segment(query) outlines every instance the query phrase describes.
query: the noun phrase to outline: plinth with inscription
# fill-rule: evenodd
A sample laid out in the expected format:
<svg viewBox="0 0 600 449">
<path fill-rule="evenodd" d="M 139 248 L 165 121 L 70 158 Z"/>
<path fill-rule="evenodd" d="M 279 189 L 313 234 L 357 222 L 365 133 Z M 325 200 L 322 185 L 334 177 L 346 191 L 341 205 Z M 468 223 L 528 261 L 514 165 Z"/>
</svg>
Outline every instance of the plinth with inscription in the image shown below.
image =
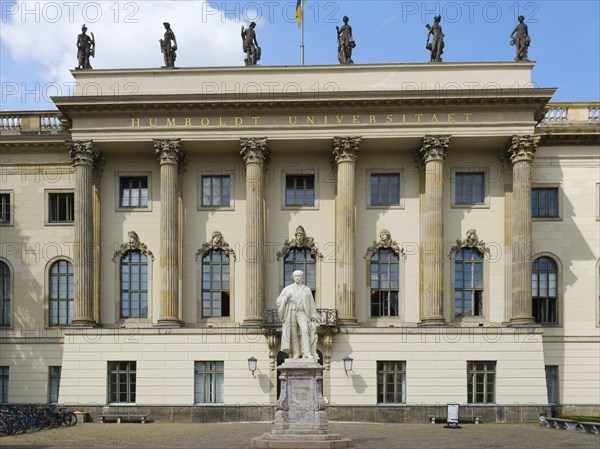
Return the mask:
<svg viewBox="0 0 600 449">
<path fill-rule="evenodd" d="M 322 395 L 323 379 L 323 367 L 311 359 L 299 358 L 297 359 L 288 359 L 279 367 L 281 384 L 280 395 L 278 399 L 274 426 L 271 431 L 251 440 L 251 449 L 332 449 L 353 447 L 350 439 L 342 437 L 328 430 L 327 411 L 327 402 Z"/>
</svg>

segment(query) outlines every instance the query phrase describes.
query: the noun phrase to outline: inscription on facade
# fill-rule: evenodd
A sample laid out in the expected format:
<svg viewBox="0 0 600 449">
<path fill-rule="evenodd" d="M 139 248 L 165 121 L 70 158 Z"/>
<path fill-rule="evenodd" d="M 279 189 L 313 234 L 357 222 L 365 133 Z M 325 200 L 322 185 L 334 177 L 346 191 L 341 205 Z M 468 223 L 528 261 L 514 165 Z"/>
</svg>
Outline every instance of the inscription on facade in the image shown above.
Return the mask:
<svg viewBox="0 0 600 449">
<path fill-rule="evenodd" d="M 473 123 L 473 113 L 463 112 L 440 112 L 438 113 L 412 113 L 390 114 L 369 114 L 315 115 L 262 116 L 213 116 L 191 117 L 132 117 L 127 125 L 132 129 L 153 128 L 207 128 L 264 127 L 283 126 L 287 127 L 302 126 L 335 126 L 358 125 L 403 125 L 426 124 L 450 124 Z"/>
</svg>

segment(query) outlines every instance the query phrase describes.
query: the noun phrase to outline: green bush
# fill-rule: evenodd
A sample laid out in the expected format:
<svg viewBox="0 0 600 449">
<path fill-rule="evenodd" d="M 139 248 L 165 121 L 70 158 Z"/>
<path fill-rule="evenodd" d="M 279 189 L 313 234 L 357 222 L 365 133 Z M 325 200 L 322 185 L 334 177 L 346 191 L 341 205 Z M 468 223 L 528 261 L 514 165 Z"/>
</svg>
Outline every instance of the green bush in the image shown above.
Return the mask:
<svg viewBox="0 0 600 449">
<path fill-rule="evenodd" d="M 600 417 L 596 416 L 570 416 L 564 415 L 566 416 L 559 416 L 560 419 L 566 419 L 573 420 L 581 422 L 589 422 L 600 423 Z"/>
</svg>

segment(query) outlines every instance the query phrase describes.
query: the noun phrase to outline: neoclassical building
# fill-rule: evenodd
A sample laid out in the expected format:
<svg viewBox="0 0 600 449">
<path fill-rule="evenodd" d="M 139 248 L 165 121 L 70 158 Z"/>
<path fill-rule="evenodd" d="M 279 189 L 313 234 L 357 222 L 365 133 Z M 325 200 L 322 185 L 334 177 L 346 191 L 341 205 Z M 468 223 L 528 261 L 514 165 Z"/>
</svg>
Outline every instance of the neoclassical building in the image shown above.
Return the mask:
<svg viewBox="0 0 600 449">
<path fill-rule="evenodd" d="M 530 62 L 329 66 L 91 70 L 73 71 L 77 86 L 75 96 L 53 98 L 59 112 L 1 112 L 0 175 L 0 402 L 60 402 L 98 413 L 104 406 L 144 406 L 155 420 L 209 421 L 270 419 L 278 392 L 277 367 L 288 355 L 279 351 L 281 328 L 274 302 L 295 269 L 304 271 L 319 310 L 319 354 L 325 369 L 324 394 L 329 399 L 331 419 L 366 421 L 423 421 L 447 403 L 462 403 L 462 416 L 482 416 L 489 421 L 526 421 L 553 406 L 570 413 L 597 414 L 600 408 L 600 103 L 549 103 L 556 89 L 532 87 Z"/>
</svg>

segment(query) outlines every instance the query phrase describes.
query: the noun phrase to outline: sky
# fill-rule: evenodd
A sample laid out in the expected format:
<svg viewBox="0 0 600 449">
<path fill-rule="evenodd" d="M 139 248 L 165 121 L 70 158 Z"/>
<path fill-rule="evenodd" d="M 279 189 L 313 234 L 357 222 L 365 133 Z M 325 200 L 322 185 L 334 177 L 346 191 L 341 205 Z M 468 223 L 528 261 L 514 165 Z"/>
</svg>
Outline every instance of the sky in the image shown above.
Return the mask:
<svg viewBox="0 0 600 449">
<path fill-rule="evenodd" d="M 55 109 L 50 96 L 72 95 L 74 82 L 70 72 L 77 64 L 76 39 L 84 23 L 96 39 L 96 57 L 90 60 L 94 69 L 160 67 L 164 63 L 158 41 L 164 34 L 163 22 L 169 21 L 179 46 L 176 67 L 243 66 L 245 56 L 242 52 L 240 30 L 252 21 L 256 22 L 257 39 L 262 51 L 261 66 L 300 65 L 300 31 L 294 17 L 296 0 L 239 1 L 219 0 L 151 0 L 141 1 L 97 0 L 15 1 L 1 0 L 0 53 L 1 111 L 14 111 Z M 535 86 L 559 88 L 552 101 L 600 101 L 600 0 L 572 1 L 478 1 L 308 0 L 305 4 L 305 65 L 338 64 L 335 26 L 341 26 L 344 14 L 349 17 L 356 46 L 353 53 L 354 63 L 361 64 L 428 62 L 430 52 L 425 48 L 427 33 L 426 24 L 432 24 L 435 15 L 441 15 L 445 41 L 444 62 L 511 61 L 515 55 L 509 36 L 522 14 L 532 39 L 528 58 L 536 62 L 532 76 Z"/>
</svg>

